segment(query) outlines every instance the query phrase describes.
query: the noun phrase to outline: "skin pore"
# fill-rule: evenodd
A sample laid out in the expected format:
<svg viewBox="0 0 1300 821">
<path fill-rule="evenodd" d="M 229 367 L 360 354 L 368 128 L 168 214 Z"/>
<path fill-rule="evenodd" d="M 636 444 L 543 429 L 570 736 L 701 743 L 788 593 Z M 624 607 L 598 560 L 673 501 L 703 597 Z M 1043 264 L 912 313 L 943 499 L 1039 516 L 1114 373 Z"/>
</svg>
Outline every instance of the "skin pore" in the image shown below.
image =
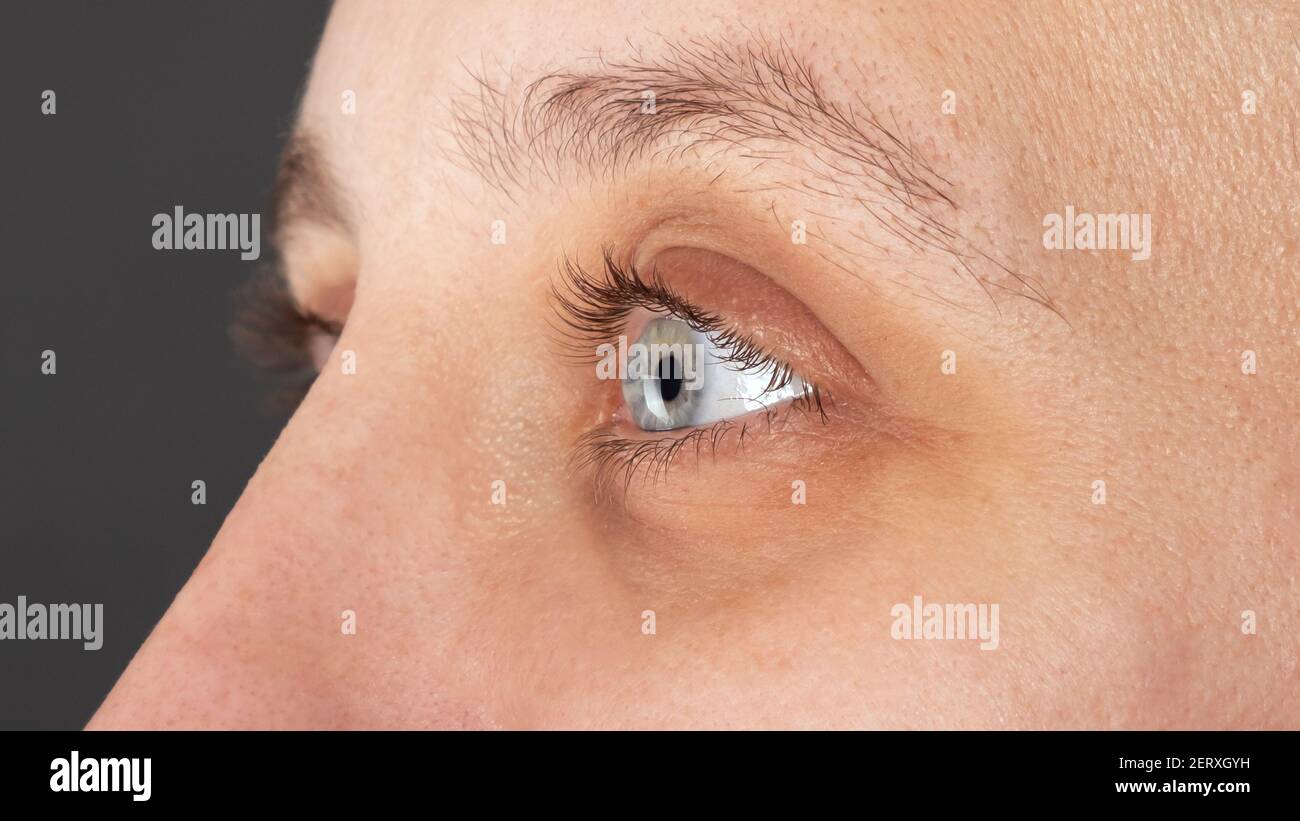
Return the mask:
<svg viewBox="0 0 1300 821">
<path fill-rule="evenodd" d="M 550 5 L 339 2 L 326 29 L 297 125 L 318 185 L 281 198 L 278 241 L 297 304 L 344 327 L 313 385 L 188 583 L 89 725 L 93 727 L 445 727 L 1294 728 L 1300 498 L 1300 290 L 1297 267 L 1296 14 L 1278 5 L 1064 3 L 835 3 L 780 4 L 574 3 L 559 17 Z M 574 455 L 585 433 L 605 427 L 634 442 L 656 437 L 620 422 L 620 389 L 569 354 L 555 295 L 565 260 L 599 278 L 606 250 L 754 340 L 833 398 L 824 415 L 791 408 L 683 449 L 668 466 L 628 466 L 607 486 Z M 1000 642 L 894 640 L 891 608 L 914 601 L 999 604 Z M 1082 212 L 1152 214 L 1151 254 L 1044 248 L 1044 215 Z M 356 613 L 355 636 L 339 630 L 345 610 Z"/>
</svg>

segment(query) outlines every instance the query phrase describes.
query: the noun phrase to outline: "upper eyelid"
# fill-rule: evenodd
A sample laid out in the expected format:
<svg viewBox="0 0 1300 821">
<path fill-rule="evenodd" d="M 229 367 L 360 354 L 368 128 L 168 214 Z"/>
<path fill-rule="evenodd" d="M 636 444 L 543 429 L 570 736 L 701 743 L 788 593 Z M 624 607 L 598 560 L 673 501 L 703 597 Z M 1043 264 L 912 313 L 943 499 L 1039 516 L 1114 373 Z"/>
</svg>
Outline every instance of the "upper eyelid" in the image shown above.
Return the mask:
<svg viewBox="0 0 1300 821">
<path fill-rule="evenodd" d="M 606 247 L 603 252 L 603 276 L 596 278 L 567 256 L 562 263 L 560 283 L 552 288 L 552 295 L 565 328 L 560 330 L 572 357 L 584 362 L 593 357 L 596 345 L 610 341 L 625 330 L 627 318 L 635 308 L 666 311 L 709 337 L 713 344 L 733 350 L 730 360 L 743 367 L 776 364 L 771 389 L 783 387 L 794 373 L 793 368 L 779 356 L 764 349 L 750 338 L 727 324 L 720 314 L 702 309 L 659 277 L 654 269 L 644 277 L 633 265 L 619 265 L 612 249 Z"/>
<path fill-rule="evenodd" d="M 774 385 L 780 387 L 791 372 L 822 390 L 828 390 L 842 399 L 871 399 L 877 388 L 868 370 L 839 341 L 797 296 L 774 282 L 770 276 L 726 251 L 713 250 L 728 244 L 699 237 L 701 241 L 660 246 L 641 237 L 635 253 L 623 257 L 607 245 L 602 250 L 602 270 L 586 269 L 574 258 L 564 255 L 550 290 L 552 308 L 547 317 L 564 358 L 586 365 L 599 360 L 598 345 L 615 342 L 626 329 L 628 317 L 638 306 L 675 315 L 716 340 L 739 349 L 741 366 L 774 363 L 782 367 Z"/>
</svg>

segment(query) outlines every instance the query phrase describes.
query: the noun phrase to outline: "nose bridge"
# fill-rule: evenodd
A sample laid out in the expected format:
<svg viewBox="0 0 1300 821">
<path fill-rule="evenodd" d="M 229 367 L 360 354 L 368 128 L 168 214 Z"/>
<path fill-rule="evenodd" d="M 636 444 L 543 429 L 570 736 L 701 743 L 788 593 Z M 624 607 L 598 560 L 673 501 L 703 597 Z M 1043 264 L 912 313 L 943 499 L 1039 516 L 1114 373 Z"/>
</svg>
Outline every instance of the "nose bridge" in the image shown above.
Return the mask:
<svg viewBox="0 0 1300 821">
<path fill-rule="evenodd" d="M 321 376 L 332 380 L 330 396 L 356 413 L 364 406 L 367 418 L 362 428 L 346 434 L 367 440 L 366 451 L 375 457 L 382 455 L 385 485 L 406 485 L 434 508 L 447 527 L 465 526 L 467 513 L 462 502 L 472 491 L 485 496 L 489 492 L 491 467 L 497 456 L 515 446 L 519 430 L 513 409 L 520 407 L 526 385 L 516 374 L 522 366 L 516 324 L 508 317 L 510 294 L 485 294 L 494 284 L 459 275 L 463 261 L 443 258 L 414 270 L 409 278 L 392 278 L 382 291 L 363 292 L 329 365 L 338 371 Z M 342 358 L 355 353 L 357 372 L 348 375 Z M 462 287 L 448 280 L 464 279 Z"/>
<path fill-rule="evenodd" d="M 527 423 L 538 351 L 521 350 L 521 333 L 453 303 L 431 304 L 433 297 L 398 290 L 370 295 L 360 291 L 345 331 L 309 394 L 236 504 L 204 559 L 90 726 L 386 726 L 474 726 L 486 721 L 477 707 L 468 706 L 466 678 L 455 663 L 480 620 L 500 607 L 490 592 L 502 590 L 502 557 L 536 511 L 527 504 L 528 475 L 515 460 L 537 432 Z M 388 668 L 384 681 L 369 681 L 367 670 Z M 392 658 L 411 660 L 393 671 Z"/>
<path fill-rule="evenodd" d="M 373 263 L 385 273 L 381 285 L 369 290 L 364 282 L 348 328 L 356 332 L 357 345 L 381 357 L 363 383 L 365 388 L 391 397 L 375 415 L 408 438 L 402 458 L 408 459 L 409 473 L 428 487 L 436 483 L 445 491 L 445 513 L 456 527 L 473 528 L 483 508 L 504 491 L 508 499 L 527 490 L 539 460 L 521 458 L 553 445 L 546 432 L 572 421 L 545 404 L 544 396 L 553 389 L 558 367 L 545 313 L 549 281 L 522 245 L 484 251 L 485 243 L 452 232 L 408 260 L 387 258 Z M 520 513 L 519 507 L 497 504 L 492 512 L 496 523 Z M 559 453 L 548 453 L 544 464 L 564 461 Z M 339 348 L 347 349 L 352 341 L 346 332 Z"/>
<path fill-rule="evenodd" d="M 453 501 L 435 467 L 425 473 L 426 487 L 401 483 L 408 470 L 385 467 L 374 445 L 384 437 L 382 422 L 359 417 L 346 402 L 324 413 L 332 422 L 325 425 L 308 404 L 282 437 L 225 522 L 211 548 L 92 722 L 91 727 L 292 727 L 477 726 L 484 719 L 460 699 L 456 671 L 442 662 L 452 657 L 466 623 L 454 616 L 471 609 L 459 594 L 470 571 L 462 559 L 471 552 L 454 525 Z M 388 671 L 379 680 L 371 677 L 376 668 Z M 321 395 L 318 404 L 337 404 Z"/>
</svg>

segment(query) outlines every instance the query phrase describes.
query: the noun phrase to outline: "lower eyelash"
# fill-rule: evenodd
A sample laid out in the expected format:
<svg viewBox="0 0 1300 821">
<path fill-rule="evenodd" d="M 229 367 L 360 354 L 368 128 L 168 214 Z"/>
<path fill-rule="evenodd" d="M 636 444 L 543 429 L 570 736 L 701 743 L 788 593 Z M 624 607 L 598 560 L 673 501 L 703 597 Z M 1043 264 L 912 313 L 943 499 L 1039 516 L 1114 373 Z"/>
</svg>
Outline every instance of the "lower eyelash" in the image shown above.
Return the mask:
<svg viewBox="0 0 1300 821">
<path fill-rule="evenodd" d="M 755 432 L 772 433 L 775 425 L 787 425 L 795 412 L 814 414 L 823 425 L 829 422 L 827 407 L 834 408 L 834 402 L 825 391 L 810 386 L 806 393 L 790 402 L 746 418 L 722 420 L 703 427 L 685 430 L 682 435 L 640 439 L 633 439 L 619 435 L 613 422 L 580 436 L 570 467 L 579 472 L 590 471 L 593 475 L 597 502 L 620 496 L 625 499 L 637 480 L 656 485 L 661 479 L 666 482 L 669 469 L 683 453 L 695 453 L 697 466 L 705 450 L 713 459 L 732 433 L 736 447 L 743 452 L 746 436 Z"/>
</svg>

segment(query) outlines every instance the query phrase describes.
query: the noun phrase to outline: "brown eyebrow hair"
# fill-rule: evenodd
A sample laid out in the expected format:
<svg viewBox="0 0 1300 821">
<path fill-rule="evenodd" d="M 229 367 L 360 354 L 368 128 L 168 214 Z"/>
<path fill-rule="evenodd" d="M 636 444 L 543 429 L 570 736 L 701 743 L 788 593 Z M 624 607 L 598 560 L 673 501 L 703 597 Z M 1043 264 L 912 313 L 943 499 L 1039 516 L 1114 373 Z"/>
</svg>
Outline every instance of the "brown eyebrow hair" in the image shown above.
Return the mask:
<svg viewBox="0 0 1300 821">
<path fill-rule="evenodd" d="M 311 132 L 300 129 L 289 134 L 274 181 L 270 201 L 270 235 L 273 245 L 279 245 L 284 230 L 296 222 L 310 221 L 347 231 L 351 230 L 352 221 L 349 208 L 340 185 L 325 160 L 317 139 Z"/>
<path fill-rule="evenodd" d="M 636 162 L 669 159 L 690 150 L 711 146 L 735 150 L 751 160 L 786 162 L 803 172 L 803 178 L 781 187 L 856 203 L 881 227 L 915 250 L 939 251 L 953 258 L 956 272 L 970 276 L 992 300 L 995 288 L 1039 303 L 1065 318 L 1038 282 L 1016 272 L 961 237 L 950 217 L 959 209 L 951 185 L 892 124 L 887 125 L 859 98 L 851 105 L 830 99 L 809 66 L 785 40 L 754 39 L 738 47 L 707 38 L 667 44 L 661 57 L 614 60 L 598 57 L 592 71 L 553 71 L 523 86 L 490 82 L 486 71 L 465 67 L 472 86 L 449 101 L 449 160 L 474 172 L 513 203 L 541 177 L 554 184 L 569 170 L 610 179 Z M 643 93 L 654 93 L 654 113 L 642 113 Z"/>
<path fill-rule="evenodd" d="M 546 74 L 517 92 L 492 85 L 483 73 L 466 68 L 475 87 L 452 101 L 450 131 L 456 145 L 453 157 L 508 197 L 530 185 L 538 172 L 554 183 L 567 165 L 608 175 L 637 161 L 675 155 L 707 145 L 736 147 L 753 159 L 791 159 L 794 149 L 813 150 L 807 168 L 840 195 L 860 197 L 869 192 L 882 220 L 900 227 L 899 213 L 910 212 L 923 218 L 902 236 L 907 241 L 956 236 L 924 210 L 933 205 L 955 208 L 949 184 L 907 143 L 863 106 L 852 108 L 828 99 L 810 68 L 783 39 L 774 44 L 756 40 L 736 49 L 709 38 L 681 43 L 665 43 L 665 55 L 652 60 L 610 61 L 600 57 L 598 69 L 587 73 L 564 71 Z M 642 113 L 643 92 L 654 93 L 654 113 Z"/>
</svg>

